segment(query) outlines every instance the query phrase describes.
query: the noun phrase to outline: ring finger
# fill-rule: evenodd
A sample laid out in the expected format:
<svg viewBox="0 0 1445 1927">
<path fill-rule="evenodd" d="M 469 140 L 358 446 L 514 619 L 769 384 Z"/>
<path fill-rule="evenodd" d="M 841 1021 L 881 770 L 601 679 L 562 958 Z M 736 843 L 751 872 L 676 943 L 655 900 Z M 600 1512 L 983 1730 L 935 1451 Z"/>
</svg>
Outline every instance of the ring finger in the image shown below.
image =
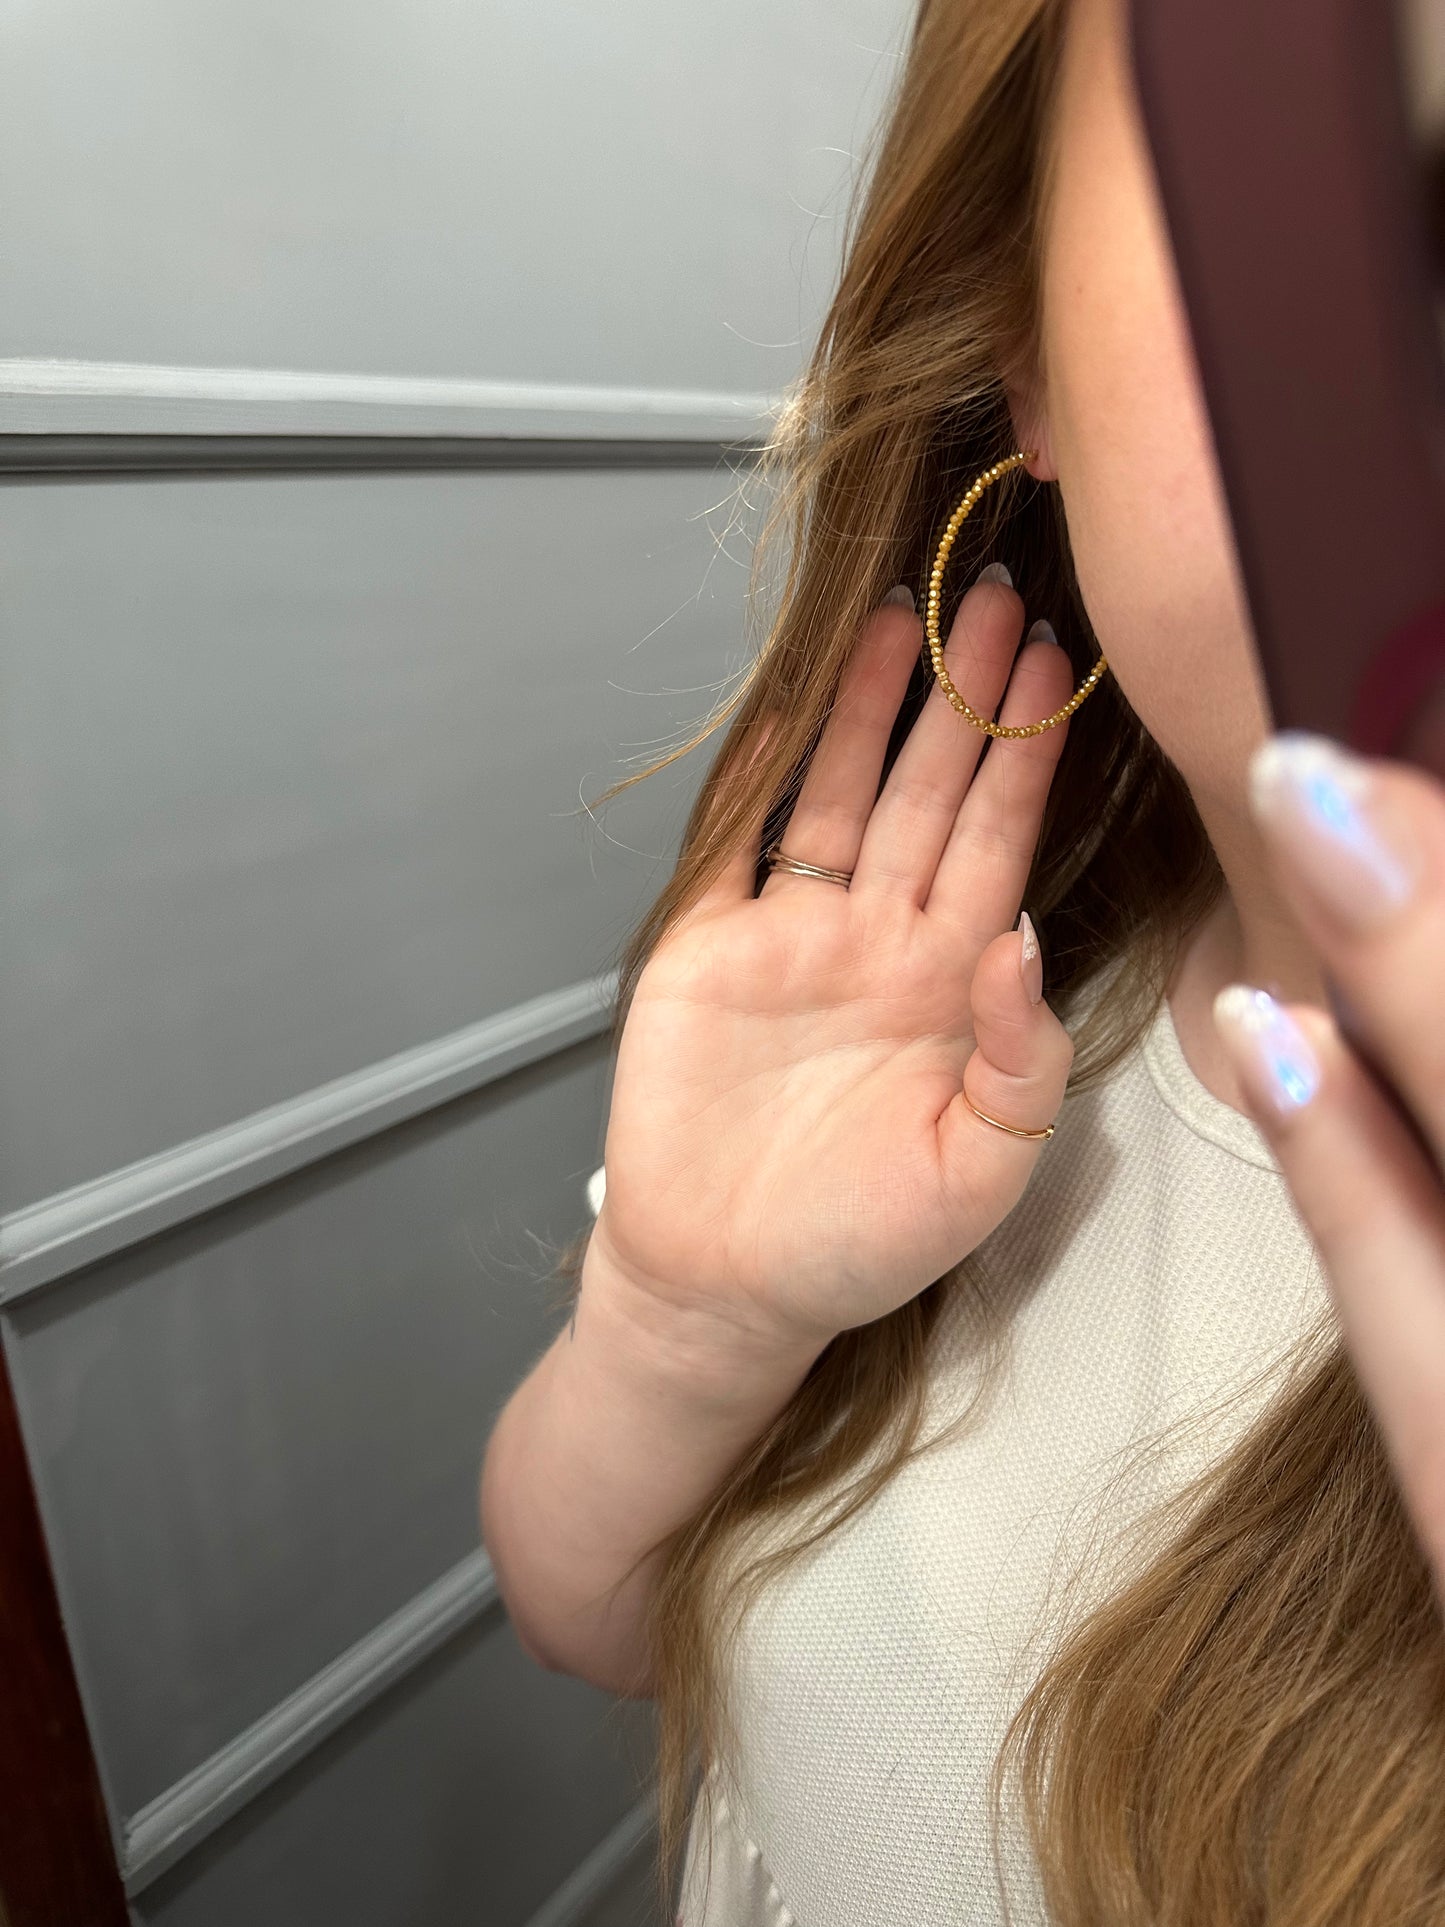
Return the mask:
<svg viewBox="0 0 1445 1927">
<path fill-rule="evenodd" d="M 847 871 L 853 870 L 878 787 L 890 737 L 917 655 L 920 624 L 908 604 L 883 604 L 865 621 L 782 837 L 787 856 L 816 866 Z M 770 871 L 759 894 L 766 895 L 812 881 L 781 871 Z"/>
</svg>

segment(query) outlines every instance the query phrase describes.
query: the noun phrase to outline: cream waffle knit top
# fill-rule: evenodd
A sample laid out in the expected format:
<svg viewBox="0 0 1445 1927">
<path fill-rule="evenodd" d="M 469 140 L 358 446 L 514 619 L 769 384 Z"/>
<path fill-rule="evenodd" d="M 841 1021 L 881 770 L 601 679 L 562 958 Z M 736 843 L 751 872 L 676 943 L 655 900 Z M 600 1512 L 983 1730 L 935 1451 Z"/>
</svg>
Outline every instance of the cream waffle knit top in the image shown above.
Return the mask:
<svg viewBox="0 0 1445 1927">
<path fill-rule="evenodd" d="M 694 1816 L 678 1916 L 683 1927 L 1004 1927 L 1004 1882 L 1014 1927 L 1043 1927 L 1032 1860 L 1009 1806 L 993 1853 L 985 1784 L 1004 1731 L 1052 1638 L 1147 1555 L 1150 1505 L 1217 1459 L 1267 1401 L 1277 1370 L 1318 1322 L 1335 1329 L 1322 1274 L 1276 1161 L 1253 1124 L 1205 1089 L 1184 1060 L 1166 1001 L 1145 1038 L 1101 1086 L 1069 1095 L 1018 1206 L 978 1251 L 985 1293 L 961 1288 L 944 1315 L 930 1379 L 931 1431 L 967 1412 L 966 1420 L 898 1474 L 869 1506 L 771 1584 L 746 1617 L 729 1681 L 739 1745 Z M 1005 1332 L 1003 1359 L 987 1367 L 988 1331 Z M 588 1190 L 595 1211 L 606 1179 L 597 1171 Z M 1151 1457 L 1133 1450 L 1152 1437 L 1165 1441 Z"/>
</svg>

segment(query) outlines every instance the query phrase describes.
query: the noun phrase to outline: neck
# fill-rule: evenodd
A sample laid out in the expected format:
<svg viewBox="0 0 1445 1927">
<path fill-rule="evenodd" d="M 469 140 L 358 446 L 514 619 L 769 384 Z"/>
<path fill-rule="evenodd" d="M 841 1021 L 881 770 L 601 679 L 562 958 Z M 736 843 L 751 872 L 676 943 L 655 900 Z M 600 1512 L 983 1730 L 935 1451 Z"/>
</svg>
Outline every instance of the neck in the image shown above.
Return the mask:
<svg viewBox="0 0 1445 1927">
<path fill-rule="evenodd" d="M 1187 938 L 1168 987 L 1169 1006 L 1184 1057 L 1201 1084 L 1234 1109 L 1249 1114 L 1243 1093 L 1218 1036 L 1211 1013 L 1214 995 L 1229 982 L 1242 981 L 1266 989 L 1282 1001 L 1326 1003 L 1325 987 L 1318 956 L 1280 900 L 1272 882 L 1263 846 L 1250 825 L 1241 823 L 1237 813 L 1207 812 L 1201 805 L 1201 813 L 1224 872 L 1225 889 L 1219 902 Z"/>
</svg>

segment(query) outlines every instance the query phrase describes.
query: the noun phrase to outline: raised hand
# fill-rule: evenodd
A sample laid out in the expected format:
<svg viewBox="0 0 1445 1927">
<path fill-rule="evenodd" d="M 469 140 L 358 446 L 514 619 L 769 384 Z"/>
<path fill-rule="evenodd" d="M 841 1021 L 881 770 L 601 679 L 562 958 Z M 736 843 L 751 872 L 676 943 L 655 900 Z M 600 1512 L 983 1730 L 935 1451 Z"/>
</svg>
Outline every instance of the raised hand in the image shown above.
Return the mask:
<svg viewBox="0 0 1445 1927">
<path fill-rule="evenodd" d="M 879 793 L 886 750 L 921 642 L 921 623 L 908 608 L 886 603 L 866 623 L 781 842 L 788 857 L 853 875 L 849 886 L 775 870 L 753 896 L 763 811 L 719 880 L 654 952 L 639 980 L 620 1043 L 605 1150 L 606 1195 L 593 1236 L 612 1268 L 669 1303 L 712 1310 L 749 1328 L 818 1341 L 902 1305 L 979 1243 L 1016 1203 L 1042 1146 L 979 1118 L 1036 1131 L 1055 1119 L 1073 1055 L 1070 1037 L 1041 998 L 1042 966 L 1030 924 L 1015 925 L 1066 723 L 1032 739 L 986 741 L 933 687 Z M 945 649 L 949 676 L 973 708 L 1011 724 L 1034 721 L 1057 710 L 1073 688 L 1069 661 L 1043 624 L 1019 650 L 1024 607 L 1001 571 L 987 573 L 964 598 Z"/>
</svg>

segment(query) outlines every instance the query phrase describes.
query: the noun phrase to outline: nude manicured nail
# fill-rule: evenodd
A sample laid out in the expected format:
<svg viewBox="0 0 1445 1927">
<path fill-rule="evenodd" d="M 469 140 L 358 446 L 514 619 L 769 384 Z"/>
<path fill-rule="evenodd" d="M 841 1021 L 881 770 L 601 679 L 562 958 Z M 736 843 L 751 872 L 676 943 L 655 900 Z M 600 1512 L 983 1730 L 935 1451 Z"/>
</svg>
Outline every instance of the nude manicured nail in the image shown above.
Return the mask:
<svg viewBox="0 0 1445 1927">
<path fill-rule="evenodd" d="M 996 582 L 1009 587 L 1013 587 L 1013 580 L 1009 571 L 1001 562 L 994 562 L 982 568 L 976 582 Z"/>
<path fill-rule="evenodd" d="M 1033 624 L 1029 630 L 1026 637 L 1027 642 L 1043 641 L 1057 645 L 1057 637 L 1050 623 L 1045 620 L 1041 619 Z"/>
<path fill-rule="evenodd" d="M 1414 851 L 1403 847 L 1399 828 L 1392 824 L 1388 833 L 1372 809 L 1374 780 L 1367 765 L 1326 737 L 1300 731 L 1282 731 L 1266 742 L 1252 757 L 1249 773 L 1250 801 L 1257 819 L 1291 859 L 1295 872 L 1344 926 L 1364 931 L 1382 922 L 1410 899 L 1420 866 Z"/>
<path fill-rule="evenodd" d="M 913 612 L 916 606 L 913 592 L 906 583 L 898 583 L 883 596 L 881 606 L 902 606 Z"/>
<path fill-rule="evenodd" d="M 1251 1099 L 1267 1106 L 1278 1117 L 1287 1117 L 1310 1103 L 1320 1087 L 1321 1069 L 1315 1053 L 1299 1024 L 1266 991 L 1242 984 L 1231 984 L 1219 992 L 1212 1005 L 1215 1023 Z"/>
<path fill-rule="evenodd" d="M 1020 971 L 1023 984 L 1031 1004 L 1036 1005 L 1041 1001 L 1043 990 L 1043 972 L 1039 942 L 1033 923 L 1026 911 L 1021 910 L 1016 928 L 1021 932 Z"/>
</svg>

